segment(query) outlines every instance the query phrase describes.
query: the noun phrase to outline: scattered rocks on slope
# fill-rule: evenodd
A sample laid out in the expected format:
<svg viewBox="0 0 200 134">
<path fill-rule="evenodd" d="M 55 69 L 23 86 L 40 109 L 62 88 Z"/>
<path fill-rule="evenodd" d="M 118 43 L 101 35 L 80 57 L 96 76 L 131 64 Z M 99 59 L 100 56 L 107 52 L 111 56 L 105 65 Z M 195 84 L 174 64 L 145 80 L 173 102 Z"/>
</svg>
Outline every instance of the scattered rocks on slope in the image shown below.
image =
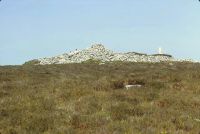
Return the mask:
<svg viewBox="0 0 200 134">
<path fill-rule="evenodd" d="M 93 60 L 99 61 L 103 63 L 106 62 L 119 61 L 138 62 L 154 62 L 173 61 L 177 61 L 179 60 L 175 60 L 171 55 L 164 54 L 160 54 L 150 55 L 139 53 L 134 52 L 124 53 L 117 53 L 107 49 L 101 44 L 94 44 L 96 45 L 92 45 L 90 48 L 82 50 L 77 50 L 73 52 L 67 53 L 57 56 L 49 58 L 44 58 L 38 59 L 39 64 L 43 65 L 50 64 L 58 64 L 77 63 L 81 63 L 92 59 Z"/>
</svg>

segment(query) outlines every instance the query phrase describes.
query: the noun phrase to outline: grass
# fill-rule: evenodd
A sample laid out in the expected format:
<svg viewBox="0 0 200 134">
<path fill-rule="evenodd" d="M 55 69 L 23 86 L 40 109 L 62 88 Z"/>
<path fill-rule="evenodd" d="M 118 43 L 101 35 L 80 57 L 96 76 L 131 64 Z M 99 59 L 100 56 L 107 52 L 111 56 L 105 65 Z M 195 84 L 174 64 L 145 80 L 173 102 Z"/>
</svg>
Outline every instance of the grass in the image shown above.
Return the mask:
<svg viewBox="0 0 200 134">
<path fill-rule="evenodd" d="M 122 134 L 169 134 L 173 133 L 182 134 L 200 134 L 200 64 L 188 63 L 125 63 L 119 62 L 100 65 L 89 62 L 89 63 L 78 64 L 34 66 L 28 64 L 21 66 L 4 66 L 0 67 L 0 134 L 38 134 L 42 133 L 47 134 L 91 134 Z M 123 86 L 124 82 L 129 83 L 143 84 L 143 87 L 135 89 L 126 90 Z"/>
</svg>

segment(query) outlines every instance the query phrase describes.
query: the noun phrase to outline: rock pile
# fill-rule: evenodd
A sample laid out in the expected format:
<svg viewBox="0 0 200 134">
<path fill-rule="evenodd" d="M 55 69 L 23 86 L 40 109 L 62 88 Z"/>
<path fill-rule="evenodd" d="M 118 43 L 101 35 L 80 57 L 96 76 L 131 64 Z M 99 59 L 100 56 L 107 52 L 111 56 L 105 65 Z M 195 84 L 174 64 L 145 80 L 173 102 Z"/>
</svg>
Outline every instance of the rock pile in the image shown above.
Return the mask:
<svg viewBox="0 0 200 134">
<path fill-rule="evenodd" d="M 139 53 L 134 52 L 122 53 L 117 53 L 107 49 L 101 44 L 94 44 L 96 45 L 92 45 L 90 48 L 78 51 L 79 50 L 77 50 L 73 52 L 67 53 L 57 56 L 49 58 L 44 58 L 38 59 L 38 63 L 42 65 L 51 64 L 58 64 L 77 63 L 81 63 L 89 60 L 93 60 L 98 61 L 103 63 L 106 62 L 119 61 L 138 62 L 154 62 L 173 61 L 177 61 L 170 55 L 164 54 L 160 54 L 150 55 Z"/>
<path fill-rule="evenodd" d="M 73 52 L 67 53 L 57 56 L 50 58 L 44 58 L 38 59 L 39 63 L 39 64 L 43 65 L 48 64 L 58 64 L 77 63 L 81 63 L 85 61 L 91 60 L 102 61 L 100 62 L 119 61 L 140 62 L 155 62 L 168 61 L 172 61 L 175 59 L 170 55 L 150 55 L 132 52 L 126 53 L 116 53 L 112 51 L 107 49 L 101 44 L 94 44 L 96 45 L 92 45 L 91 48 L 86 49 L 79 51 L 77 50 Z"/>
</svg>

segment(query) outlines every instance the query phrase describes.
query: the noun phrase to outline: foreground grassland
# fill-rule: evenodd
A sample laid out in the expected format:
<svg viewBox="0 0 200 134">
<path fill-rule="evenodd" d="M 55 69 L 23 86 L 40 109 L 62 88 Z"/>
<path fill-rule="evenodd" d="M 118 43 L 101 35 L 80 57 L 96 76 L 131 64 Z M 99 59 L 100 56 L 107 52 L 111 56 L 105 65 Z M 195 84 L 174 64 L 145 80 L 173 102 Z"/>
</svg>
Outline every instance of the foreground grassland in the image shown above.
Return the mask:
<svg viewBox="0 0 200 134">
<path fill-rule="evenodd" d="M 175 63 L 171 64 L 163 63 L 150 64 L 146 63 L 119 63 L 101 65 L 89 63 L 81 64 L 56 65 L 34 66 L 30 65 L 18 66 L 8 66 L 0 67 L 0 134 L 38 134 L 42 133 L 49 134 L 124 134 L 200 134 L 200 64 L 184 63 Z M 143 84 L 141 88 L 127 90 L 122 87 L 124 82 L 131 84 Z"/>
</svg>

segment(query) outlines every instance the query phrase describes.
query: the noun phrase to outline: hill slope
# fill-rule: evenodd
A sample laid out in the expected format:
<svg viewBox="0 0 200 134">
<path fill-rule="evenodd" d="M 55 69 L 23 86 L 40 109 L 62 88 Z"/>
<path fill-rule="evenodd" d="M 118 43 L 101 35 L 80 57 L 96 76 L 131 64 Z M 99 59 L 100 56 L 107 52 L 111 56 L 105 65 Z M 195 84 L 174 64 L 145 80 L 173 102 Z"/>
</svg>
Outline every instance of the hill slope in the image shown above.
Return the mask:
<svg viewBox="0 0 200 134">
<path fill-rule="evenodd" d="M 100 134 L 103 133 L 109 134 L 114 133 L 152 134 L 159 133 L 185 133 L 198 134 L 200 131 L 200 115 L 199 111 L 200 107 L 200 64 L 186 63 L 175 63 L 171 64 L 163 63 L 128 63 L 116 62 L 116 63 L 100 65 L 96 64 L 79 64 L 32 66 L 10 66 L 0 67 L 0 133 L 5 134 L 17 133 L 21 134 L 26 133 L 31 133 L 35 134 L 40 133 L 52 134 L 69 133 L 85 134 L 92 133 Z M 141 88 L 126 90 L 123 85 L 126 81 L 127 84 L 136 83 L 144 83 Z"/>
</svg>

